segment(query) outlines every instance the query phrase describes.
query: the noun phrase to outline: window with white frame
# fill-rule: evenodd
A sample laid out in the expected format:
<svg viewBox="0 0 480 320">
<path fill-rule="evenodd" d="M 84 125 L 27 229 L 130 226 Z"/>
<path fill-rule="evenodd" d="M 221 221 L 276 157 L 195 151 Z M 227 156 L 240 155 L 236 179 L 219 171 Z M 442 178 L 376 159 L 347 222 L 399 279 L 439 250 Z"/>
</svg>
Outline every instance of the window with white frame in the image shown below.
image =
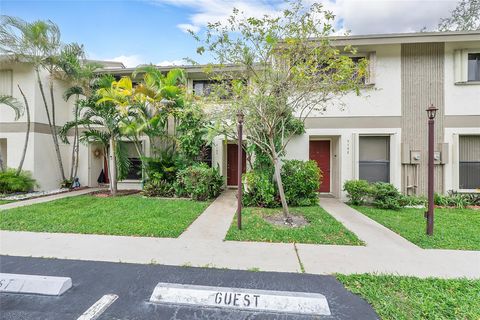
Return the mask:
<svg viewBox="0 0 480 320">
<path fill-rule="evenodd" d="M 459 189 L 480 189 L 480 135 L 465 135 L 459 137 Z"/>
<path fill-rule="evenodd" d="M 359 136 L 359 179 L 366 180 L 372 183 L 377 182 L 390 182 L 390 136 Z"/>
<path fill-rule="evenodd" d="M 480 83 L 480 48 L 476 49 L 463 49 L 454 51 L 454 73 L 455 83 L 459 84 L 476 83 Z"/>
</svg>

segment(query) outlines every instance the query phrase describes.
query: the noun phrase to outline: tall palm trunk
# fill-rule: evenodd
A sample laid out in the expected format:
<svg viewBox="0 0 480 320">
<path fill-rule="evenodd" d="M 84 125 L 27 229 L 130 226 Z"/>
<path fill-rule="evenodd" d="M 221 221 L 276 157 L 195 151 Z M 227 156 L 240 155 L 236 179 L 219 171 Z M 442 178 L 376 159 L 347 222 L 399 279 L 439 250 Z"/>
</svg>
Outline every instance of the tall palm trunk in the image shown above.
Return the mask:
<svg viewBox="0 0 480 320">
<path fill-rule="evenodd" d="M 65 175 L 60 151 L 59 146 L 57 133 L 56 128 L 52 122 L 44 89 L 40 76 L 38 67 L 35 68 L 37 78 L 37 82 L 39 86 L 41 94 L 43 100 L 46 113 L 48 122 L 50 129 L 52 137 L 57 158 L 59 168 L 61 177 L 63 182 L 65 179 Z M 54 111 L 53 96 L 53 83 L 51 86 L 52 108 L 52 114 L 54 115 L 55 109 Z"/>
<path fill-rule="evenodd" d="M 116 142 L 112 133 L 110 140 L 110 167 L 110 188 L 112 196 L 116 196 L 117 192 L 117 171 L 116 150 Z"/>
<path fill-rule="evenodd" d="M 275 180 L 276 180 L 279 192 L 280 199 L 281 201 L 283 214 L 285 219 L 285 222 L 290 223 L 292 222 L 292 218 L 290 217 L 288 205 L 287 204 L 282 181 L 281 175 L 280 160 L 275 148 L 273 137 L 272 137 L 268 140 L 270 140 L 270 147 L 272 152 L 273 158 L 274 170 Z"/>
<path fill-rule="evenodd" d="M 26 110 L 27 120 L 27 128 L 25 140 L 22 154 L 20 162 L 15 175 L 19 175 L 21 173 L 25 158 L 27 149 L 28 147 L 29 137 L 31 125 L 31 121 L 30 114 L 29 105 L 26 97 L 20 86 L 17 84 L 19 90 L 24 100 Z"/>
<path fill-rule="evenodd" d="M 70 176 L 70 180 L 73 180 L 77 176 L 78 168 L 79 145 L 79 139 L 78 118 L 78 106 L 79 96 L 77 93 L 76 98 L 74 112 L 75 121 L 74 134 L 72 150 L 71 161 Z"/>
</svg>

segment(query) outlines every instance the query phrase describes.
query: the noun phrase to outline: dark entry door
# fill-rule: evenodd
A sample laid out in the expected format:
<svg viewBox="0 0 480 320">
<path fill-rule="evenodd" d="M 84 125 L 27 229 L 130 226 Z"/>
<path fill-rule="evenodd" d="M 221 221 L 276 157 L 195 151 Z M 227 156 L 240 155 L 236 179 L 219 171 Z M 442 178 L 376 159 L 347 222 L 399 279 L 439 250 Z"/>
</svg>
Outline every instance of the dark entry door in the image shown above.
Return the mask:
<svg viewBox="0 0 480 320">
<path fill-rule="evenodd" d="M 316 161 L 323 174 L 323 180 L 320 186 L 319 192 L 330 192 L 330 140 L 319 140 L 317 141 L 310 141 L 309 148 L 309 158 Z"/>
<path fill-rule="evenodd" d="M 227 185 L 234 186 L 238 185 L 238 148 L 237 144 L 228 144 L 227 147 Z M 246 155 L 244 151 L 242 154 L 242 172 L 245 173 L 246 171 Z"/>
</svg>

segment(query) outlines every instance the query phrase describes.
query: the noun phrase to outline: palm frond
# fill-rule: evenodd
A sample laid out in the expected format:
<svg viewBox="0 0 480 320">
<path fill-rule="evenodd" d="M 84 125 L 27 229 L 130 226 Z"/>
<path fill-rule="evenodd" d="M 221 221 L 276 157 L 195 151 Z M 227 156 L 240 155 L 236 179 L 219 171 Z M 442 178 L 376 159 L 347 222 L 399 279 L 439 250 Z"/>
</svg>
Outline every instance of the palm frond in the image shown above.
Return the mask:
<svg viewBox="0 0 480 320">
<path fill-rule="evenodd" d="M 117 170 L 118 180 L 124 180 L 127 176 L 130 168 L 131 162 L 128 157 L 127 149 L 125 143 L 120 141 L 117 142 L 116 152 Z"/>
<path fill-rule="evenodd" d="M 11 108 L 15 113 L 15 120 L 17 120 L 23 115 L 24 109 L 24 107 L 22 103 L 15 98 L 11 96 L 7 95 L 0 95 L 0 105 L 5 105 Z"/>
</svg>

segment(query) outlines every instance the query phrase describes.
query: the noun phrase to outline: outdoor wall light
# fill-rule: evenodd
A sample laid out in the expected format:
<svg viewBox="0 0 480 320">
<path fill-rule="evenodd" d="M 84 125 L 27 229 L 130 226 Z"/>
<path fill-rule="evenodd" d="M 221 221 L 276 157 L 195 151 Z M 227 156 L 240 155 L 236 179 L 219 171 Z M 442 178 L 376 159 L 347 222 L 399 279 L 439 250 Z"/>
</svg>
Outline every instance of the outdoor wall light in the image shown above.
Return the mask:
<svg viewBox="0 0 480 320">
<path fill-rule="evenodd" d="M 430 107 L 426 109 L 428 117 L 428 119 L 433 120 L 435 118 L 437 110 L 438 110 L 438 108 L 434 107 L 432 103 Z"/>
</svg>

